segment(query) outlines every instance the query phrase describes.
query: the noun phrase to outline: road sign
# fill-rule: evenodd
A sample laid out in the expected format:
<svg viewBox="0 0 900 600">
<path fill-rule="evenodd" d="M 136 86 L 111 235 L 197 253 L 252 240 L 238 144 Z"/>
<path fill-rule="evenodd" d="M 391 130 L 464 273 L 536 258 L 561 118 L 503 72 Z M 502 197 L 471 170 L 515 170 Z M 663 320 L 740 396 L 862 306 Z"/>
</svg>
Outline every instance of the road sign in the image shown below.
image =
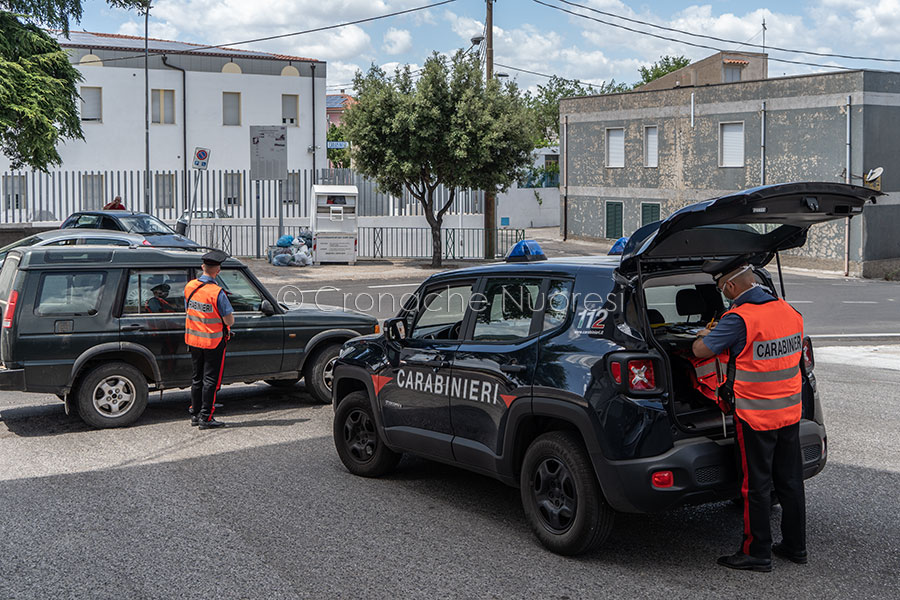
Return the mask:
<svg viewBox="0 0 900 600">
<path fill-rule="evenodd" d="M 350 143 L 346 141 L 327 141 L 326 146 L 327 149 L 343 149 L 349 147 Z"/>
<path fill-rule="evenodd" d="M 200 170 L 207 170 L 210 156 L 210 150 L 207 148 L 196 147 L 194 153 L 192 168 Z"/>
<path fill-rule="evenodd" d="M 250 180 L 287 180 L 287 151 L 286 140 L 287 128 L 283 126 L 250 126 L 250 153 L 251 157 Z"/>
</svg>

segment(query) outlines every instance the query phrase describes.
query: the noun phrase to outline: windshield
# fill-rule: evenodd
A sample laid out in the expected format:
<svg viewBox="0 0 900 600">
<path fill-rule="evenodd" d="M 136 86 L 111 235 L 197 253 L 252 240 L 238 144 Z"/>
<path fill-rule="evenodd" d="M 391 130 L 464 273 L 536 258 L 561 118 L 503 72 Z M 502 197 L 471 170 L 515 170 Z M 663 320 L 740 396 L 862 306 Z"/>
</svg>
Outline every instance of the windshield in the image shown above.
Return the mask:
<svg viewBox="0 0 900 600">
<path fill-rule="evenodd" d="M 128 216 L 119 216 L 118 218 L 127 232 L 145 235 L 150 235 L 159 234 L 170 235 L 176 233 L 158 218 L 148 215 L 130 215 Z"/>
<path fill-rule="evenodd" d="M 22 239 L 0 248 L 0 261 L 4 260 L 10 250 L 15 248 L 31 246 L 39 242 L 41 238 L 36 235 Z"/>
</svg>

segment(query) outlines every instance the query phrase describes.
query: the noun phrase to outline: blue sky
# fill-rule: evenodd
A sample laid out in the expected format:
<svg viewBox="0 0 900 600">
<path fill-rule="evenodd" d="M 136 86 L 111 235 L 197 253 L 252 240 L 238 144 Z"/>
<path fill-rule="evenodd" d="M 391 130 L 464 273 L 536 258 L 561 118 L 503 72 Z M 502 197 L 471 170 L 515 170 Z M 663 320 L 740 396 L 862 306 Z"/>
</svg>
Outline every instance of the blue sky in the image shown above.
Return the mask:
<svg viewBox="0 0 900 600">
<path fill-rule="evenodd" d="M 766 45 L 822 52 L 891 58 L 900 57 L 900 0 L 839 0 L 762 2 L 721 0 L 702 3 L 683 2 L 603 0 L 572 0 L 600 10 L 677 29 L 729 39 L 762 43 L 762 19 L 767 23 Z M 531 0 L 497 0 L 494 10 L 495 62 L 512 67 L 596 83 L 611 79 L 631 83 L 638 79 L 638 69 L 665 54 L 683 54 L 695 60 L 715 52 L 629 32 L 539 5 Z M 420 65 L 432 51 L 447 53 L 469 46 L 469 38 L 484 29 L 485 0 L 457 0 L 452 3 L 413 14 L 321 32 L 240 47 L 311 57 L 327 61 L 329 91 L 349 86 L 355 71 L 374 63 L 389 69 L 398 64 Z M 344 22 L 433 3 L 438 0 L 155 0 L 149 29 L 152 37 L 203 43 L 228 43 Z M 85 0 L 83 21 L 72 28 L 103 32 L 143 35 L 143 21 L 138 14 L 112 9 L 101 0 Z M 831 65 L 900 70 L 900 64 L 810 56 L 772 51 L 769 57 Z M 729 50 L 740 46 L 660 31 L 597 14 L 554 0 L 541 0 L 566 9 L 663 35 Z M 770 76 L 815 72 L 824 68 L 772 62 L 769 68 Z M 506 72 L 526 88 L 532 88 L 546 79 L 499 66 L 495 70 Z"/>
</svg>

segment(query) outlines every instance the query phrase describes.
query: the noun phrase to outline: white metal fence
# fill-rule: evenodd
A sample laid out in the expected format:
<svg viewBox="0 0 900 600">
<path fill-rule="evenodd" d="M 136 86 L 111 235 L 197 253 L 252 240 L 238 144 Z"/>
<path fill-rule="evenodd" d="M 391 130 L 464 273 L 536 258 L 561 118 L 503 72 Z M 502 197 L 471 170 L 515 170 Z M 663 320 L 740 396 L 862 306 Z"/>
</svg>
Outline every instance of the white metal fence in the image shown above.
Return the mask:
<svg viewBox="0 0 900 600">
<path fill-rule="evenodd" d="M 127 209 L 149 212 L 167 221 L 174 221 L 186 210 L 193 193 L 194 173 L 189 173 L 186 181 L 182 171 L 150 171 L 150 203 L 147 207 L 144 192 L 145 173 L 141 170 L 120 171 L 101 171 L 3 172 L 0 181 L 2 196 L 0 223 L 57 223 L 78 210 L 98 210 L 119 195 Z M 251 181 L 247 170 L 211 170 L 202 172 L 197 182 L 196 218 L 268 219 L 308 217 L 310 187 L 313 183 L 357 185 L 360 193 L 357 210 L 358 216 L 414 216 L 423 214 L 420 204 L 406 192 L 401 198 L 380 192 L 374 182 L 349 169 L 306 170 L 289 172 L 287 181 Z M 448 214 L 480 214 L 483 206 L 483 191 L 458 189 L 455 203 Z M 444 207 L 451 190 L 441 185 L 437 191 L 437 208 Z"/>
</svg>

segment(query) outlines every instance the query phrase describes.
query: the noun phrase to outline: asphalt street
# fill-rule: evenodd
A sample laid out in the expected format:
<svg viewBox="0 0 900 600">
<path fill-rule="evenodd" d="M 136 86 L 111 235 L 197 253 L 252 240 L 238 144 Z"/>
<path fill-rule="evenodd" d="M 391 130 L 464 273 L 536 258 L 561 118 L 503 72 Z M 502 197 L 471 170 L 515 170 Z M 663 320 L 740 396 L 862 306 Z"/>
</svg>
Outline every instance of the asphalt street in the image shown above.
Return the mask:
<svg viewBox="0 0 900 600">
<path fill-rule="evenodd" d="M 785 297 L 803 314 L 807 333 L 813 337 L 816 345 L 856 343 L 876 340 L 900 342 L 900 282 L 877 281 L 792 272 L 785 274 Z M 415 292 L 423 278 L 376 279 L 369 281 L 337 281 L 325 284 L 269 285 L 270 289 L 280 301 L 324 307 L 338 306 L 367 313 L 382 319 L 396 315 L 404 298 Z"/>
<path fill-rule="evenodd" d="M 93 430 L 67 415 L 55 398 L 5 394 L 0 399 L 0 598 L 549 598 L 894 597 L 900 583 L 900 436 L 900 371 L 825 363 L 816 370 L 828 421 L 830 457 L 825 471 L 807 483 L 810 564 L 805 567 L 778 560 L 771 575 L 733 572 L 714 565 L 715 557 L 738 548 L 742 515 L 727 502 L 654 515 L 618 515 L 609 543 L 597 553 L 575 559 L 554 556 L 539 545 L 526 527 L 517 491 L 486 477 L 408 457 L 391 476 L 374 481 L 348 475 L 336 456 L 331 438 L 332 408 L 314 404 L 302 389 L 278 393 L 264 384 L 223 388 L 225 430 L 202 432 L 188 425 L 184 391 L 157 396 L 137 425 L 123 430 Z"/>
</svg>

